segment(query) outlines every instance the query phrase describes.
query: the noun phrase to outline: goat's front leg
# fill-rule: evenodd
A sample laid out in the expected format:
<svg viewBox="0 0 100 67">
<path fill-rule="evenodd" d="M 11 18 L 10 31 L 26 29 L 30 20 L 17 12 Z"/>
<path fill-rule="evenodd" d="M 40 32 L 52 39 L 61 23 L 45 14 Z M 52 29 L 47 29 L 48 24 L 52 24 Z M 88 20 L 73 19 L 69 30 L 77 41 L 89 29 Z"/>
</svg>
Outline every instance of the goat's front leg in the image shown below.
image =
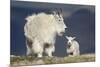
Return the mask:
<svg viewBox="0 0 100 67">
<path fill-rule="evenodd" d="M 45 48 L 45 52 L 49 57 L 53 57 L 52 53 L 55 51 L 55 48 L 53 44 L 52 46 L 50 46 L 47 48 Z"/>
</svg>

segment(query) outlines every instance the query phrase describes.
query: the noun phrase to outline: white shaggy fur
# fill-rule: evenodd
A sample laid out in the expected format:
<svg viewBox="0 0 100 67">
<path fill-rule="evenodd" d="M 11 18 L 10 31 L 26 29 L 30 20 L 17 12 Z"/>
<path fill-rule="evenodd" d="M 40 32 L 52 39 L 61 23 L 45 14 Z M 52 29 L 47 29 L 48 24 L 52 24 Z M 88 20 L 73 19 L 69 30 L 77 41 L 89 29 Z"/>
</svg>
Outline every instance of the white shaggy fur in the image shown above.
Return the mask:
<svg viewBox="0 0 100 67">
<path fill-rule="evenodd" d="M 66 36 L 67 40 L 68 38 L 67 47 L 67 52 L 69 56 L 76 56 L 80 54 L 79 45 L 79 43 L 75 40 L 73 40 L 77 37 L 70 37 Z"/>
<path fill-rule="evenodd" d="M 52 52 L 56 51 L 55 50 L 54 43 L 55 45 L 56 35 L 62 36 L 62 32 L 65 32 L 65 29 L 66 27 L 64 23 L 63 18 L 62 16 L 55 13 L 53 14 L 39 13 L 40 14 L 35 15 L 37 14 L 33 14 L 33 15 L 26 18 L 27 22 L 24 27 L 24 30 L 25 34 L 24 32 L 26 39 L 27 51 L 27 55 L 34 54 L 32 53 L 37 54 L 38 57 L 42 57 L 43 52 L 45 52 L 48 56 L 52 57 Z M 48 47 L 45 47 L 46 46 Z"/>
</svg>

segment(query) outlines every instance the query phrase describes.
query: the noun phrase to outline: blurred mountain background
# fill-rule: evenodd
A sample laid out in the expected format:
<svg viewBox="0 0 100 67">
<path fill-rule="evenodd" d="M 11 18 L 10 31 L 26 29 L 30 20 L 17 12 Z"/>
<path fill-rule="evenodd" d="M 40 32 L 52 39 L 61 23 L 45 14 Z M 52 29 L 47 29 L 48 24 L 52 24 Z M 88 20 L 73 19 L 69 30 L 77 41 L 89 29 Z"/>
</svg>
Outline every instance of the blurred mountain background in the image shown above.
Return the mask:
<svg viewBox="0 0 100 67">
<path fill-rule="evenodd" d="M 54 8 L 58 8 L 57 9 L 61 8 L 63 12 L 64 21 L 66 25 L 69 28 L 65 30 L 67 31 L 66 32 L 63 37 L 57 37 L 56 44 L 55 43 L 56 50 L 54 54 L 56 56 L 62 57 L 67 55 L 66 50 L 66 46 L 67 38 L 66 40 L 65 35 L 70 36 L 75 36 L 77 41 L 79 42 L 80 46 L 80 50 L 81 54 L 90 53 L 95 53 L 95 6 L 89 5 L 82 5 L 66 4 L 60 4 L 48 3 L 32 2 L 15 1 L 11 1 L 11 14 L 10 12 L 11 16 L 10 15 L 11 19 L 11 24 L 10 22 L 11 28 L 10 27 L 11 31 L 11 36 L 10 34 L 11 38 L 11 46 L 10 44 L 11 55 L 25 55 L 26 53 L 25 37 L 24 34 L 24 26 L 26 22 L 25 18 L 28 16 L 34 14 L 32 13 L 48 12 L 56 9 Z"/>
</svg>

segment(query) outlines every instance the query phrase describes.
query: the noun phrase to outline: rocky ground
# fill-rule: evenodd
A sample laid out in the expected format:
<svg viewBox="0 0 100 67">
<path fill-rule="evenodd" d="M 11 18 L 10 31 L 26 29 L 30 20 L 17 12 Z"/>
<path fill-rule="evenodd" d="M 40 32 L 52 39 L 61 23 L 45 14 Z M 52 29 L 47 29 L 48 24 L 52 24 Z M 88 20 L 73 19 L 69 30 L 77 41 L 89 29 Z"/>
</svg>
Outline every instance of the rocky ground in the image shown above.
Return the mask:
<svg viewBox="0 0 100 67">
<path fill-rule="evenodd" d="M 30 56 L 25 57 L 27 56 L 11 56 L 10 58 L 11 66 L 18 66 L 31 65 L 36 65 L 49 64 L 55 64 L 68 63 L 72 63 L 85 62 L 94 62 L 95 60 L 95 54 L 86 54 L 78 56 L 73 56 L 67 57 L 69 56 L 65 57 L 54 57 L 51 58 L 49 57 L 37 58 Z"/>
</svg>

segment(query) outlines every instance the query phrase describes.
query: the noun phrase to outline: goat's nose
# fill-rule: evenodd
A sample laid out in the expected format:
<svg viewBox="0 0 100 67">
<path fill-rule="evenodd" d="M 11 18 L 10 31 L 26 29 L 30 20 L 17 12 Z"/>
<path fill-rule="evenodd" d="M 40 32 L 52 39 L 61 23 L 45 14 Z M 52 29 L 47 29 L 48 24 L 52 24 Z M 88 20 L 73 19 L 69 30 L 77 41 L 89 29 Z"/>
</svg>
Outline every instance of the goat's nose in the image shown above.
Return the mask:
<svg viewBox="0 0 100 67">
<path fill-rule="evenodd" d="M 67 29 L 69 28 L 65 28 L 65 32 Z"/>
<path fill-rule="evenodd" d="M 71 43 L 72 42 L 68 42 L 69 46 Z"/>
<path fill-rule="evenodd" d="M 68 48 L 72 47 L 70 46 L 72 45 L 67 45 Z"/>
</svg>

